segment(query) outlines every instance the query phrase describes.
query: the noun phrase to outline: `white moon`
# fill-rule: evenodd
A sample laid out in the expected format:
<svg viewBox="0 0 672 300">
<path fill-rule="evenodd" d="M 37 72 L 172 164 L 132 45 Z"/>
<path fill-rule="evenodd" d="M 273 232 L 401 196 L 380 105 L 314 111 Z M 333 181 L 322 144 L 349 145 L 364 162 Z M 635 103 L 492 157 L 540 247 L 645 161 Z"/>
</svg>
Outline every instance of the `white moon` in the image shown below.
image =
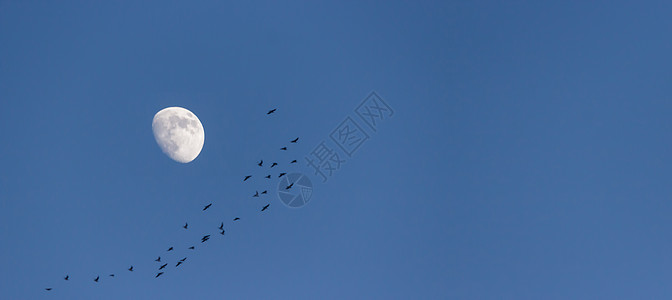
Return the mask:
<svg viewBox="0 0 672 300">
<path fill-rule="evenodd" d="M 193 161 L 201 152 L 204 142 L 204 129 L 199 119 L 189 110 L 179 107 L 168 107 L 160 111 L 154 116 L 152 124 L 152 129 L 157 143 L 165 154 L 175 161 L 182 163 L 187 163 Z"/>
</svg>

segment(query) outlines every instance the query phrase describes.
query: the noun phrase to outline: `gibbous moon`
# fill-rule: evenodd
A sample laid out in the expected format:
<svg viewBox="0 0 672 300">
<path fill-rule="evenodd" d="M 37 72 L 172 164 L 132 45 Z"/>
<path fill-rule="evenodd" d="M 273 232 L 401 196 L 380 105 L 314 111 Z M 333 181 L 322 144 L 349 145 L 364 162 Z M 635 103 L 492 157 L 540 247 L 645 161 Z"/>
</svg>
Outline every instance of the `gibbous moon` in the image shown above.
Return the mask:
<svg viewBox="0 0 672 300">
<path fill-rule="evenodd" d="M 156 114 L 153 119 L 152 126 L 153 133 L 157 143 L 165 154 L 175 161 L 182 163 L 188 163 L 194 160 L 201 152 L 204 142 L 204 129 L 199 119 L 190 111 L 184 108 L 178 107 L 169 107 L 163 109 Z"/>
</svg>

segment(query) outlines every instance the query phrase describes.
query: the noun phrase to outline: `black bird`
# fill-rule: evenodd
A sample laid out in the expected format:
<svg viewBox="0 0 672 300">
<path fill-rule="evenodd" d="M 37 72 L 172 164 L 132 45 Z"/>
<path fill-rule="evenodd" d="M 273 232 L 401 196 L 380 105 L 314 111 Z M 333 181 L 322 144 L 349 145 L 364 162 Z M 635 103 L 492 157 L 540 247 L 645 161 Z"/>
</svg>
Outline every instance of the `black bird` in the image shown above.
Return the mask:
<svg viewBox="0 0 672 300">
<path fill-rule="evenodd" d="M 290 164 L 293 163 L 297 163 L 297 160 L 292 160 L 290 163 Z"/>
<path fill-rule="evenodd" d="M 171 247 L 166 251 L 172 251 L 173 249 L 173 247 Z"/>
<path fill-rule="evenodd" d="M 93 280 L 96 282 L 100 281 L 99 280 L 99 276 L 98 276 Z"/>
<path fill-rule="evenodd" d="M 225 235 L 225 230 L 223 230 L 219 233 L 222 235 Z"/>
<path fill-rule="evenodd" d="M 115 277 L 115 275 L 113 274 L 108 275 L 111 277 Z"/>
<path fill-rule="evenodd" d="M 132 271 L 133 271 L 133 266 L 130 266 L 131 267 L 127 270 Z"/>
<path fill-rule="evenodd" d="M 182 259 L 179 261 L 183 262 L 188 258 L 186 257 Z"/>
<path fill-rule="evenodd" d="M 201 241 L 202 243 L 206 241 L 210 238 L 210 235 L 206 235 L 204 236 L 203 236 Z"/>
<path fill-rule="evenodd" d="M 246 175 L 243 181 L 245 181 L 252 177 L 251 175 L 247 175 L 247 177 Z"/>
<path fill-rule="evenodd" d="M 279 149 L 281 150 L 287 150 L 287 147 L 283 147 L 281 148 Z"/>
<path fill-rule="evenodd" d="M 223 221 L 218 228 L 221 230 L 223 230 L 223 225 L 224 227 L 223 223 Z"/>
<path fill-rule="evenodd" d="M 238 217 L 234 218 L 233 221 L 236 221 L 241 219 Z"/>
<path fill-rule="evenodd" d="M 193 246 L 192 246 L 187 249 L 192 249 L 192 250 L 196 248 Z"/>
<path fill-rule="evenodd" d="M 255 197 L 259 197 L 259 193 L 257 190 L 256 193 L 252 196 Z"/>
<path fill-rule="evenodd" d="M 278 165 L 275 161 L 273 164 L 272 162 L 271 168 L 277 165 Z"/>
<path fill-rule="evenodd" d="M 281 177 L 285 175 L 287 174 L 285 173 L 281 173 L 280 172 L 279 177 Z"/>
<path fill-rule="evenodd" d="M 188 223 L 184 223 L 186 224 L 182 227 L 185 229 L 188 229 Z"/>
<path fill-rule="evenodd" d="M 261 167 L 263 164 L 263 160 L 259 160 L 261 161 L 258 163 L 258 167 L 259 165 Z"/>
<path fill-rule="evenodd" d="M 291 183 L 290 185 L 285 188 L 288 189 L 292 188 L 292 187 L 294 183 Z"/>
<path fill-rule="evenodd" d="M 160 272 L 154 277 L 157 278 L 163 274 L 165 272 Z"/>
<path fill-rule="evenodd" d="M 275 108 L 267 112 L 267 115 L 269 115 L 273 113 L 278 109 Z"/>
<path fill-rule="evenodd" d="M 203 209 L 203 211 L 207 210 L 212 204 L 211 202 L 210 204 L 206 205 Z"/>
<path fill-rule="evenodd" d="M 265 178 L 270 179 L 271 177 L 270 173 L 269 175 L 265 176 Z"/>
<path fill-rule="evenodd" d="M 270 205 L 271 204 L 268 204 L 264 206 L 261 210 L 262 212 L 266 210 Z"/>
<path fill-rule="evenodd" d="M 175 267 L 178 267 L 181 263 L 182 265 L 182 261 L 181 261 L 177 262 L 177 263 Z"/>
<path fill-rule="evenodd" d="M 165 265 L 164 263 L 161 267 L 160 265 L 159 271 L 160 270 L 166 267 L 167 266 L 167 262 Z"/>
<path fill-rule="evenodd" d="M 260 194 L 267 194 L 267 190 L 265 190 Z"/>
<path fill-rule="evenodd" d="M 51 288 L 45 288 L 46 291 L 50 291 L 53 289 Z"/>
<path fill-rule="evenodd" d="M 158 262 L 161 262 L 161 257 L 160 256 L 154 261 Z"/>
<path fill-rule="evenodd" d="M 297 137 L 297 138 L 289 142 L 293 143 L 297 143 L 299 139 L 299 137 Z"/>
<path fill-rule="evenodd" d="M 64 280 L 67 280 L 65 281 L 69 280 L 69 275 L 66 275 L 64 278 Z"/>
</svg>

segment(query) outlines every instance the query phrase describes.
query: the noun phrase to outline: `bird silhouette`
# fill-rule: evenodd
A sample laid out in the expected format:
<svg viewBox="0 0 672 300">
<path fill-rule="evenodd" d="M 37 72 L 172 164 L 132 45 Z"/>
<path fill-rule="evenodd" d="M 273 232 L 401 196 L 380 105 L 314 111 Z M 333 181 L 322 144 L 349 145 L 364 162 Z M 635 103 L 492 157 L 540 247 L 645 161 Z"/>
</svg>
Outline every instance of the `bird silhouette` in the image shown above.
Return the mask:
<svg viewBox="0 0 672 300">
<path fill-rule="evenodd" d="M 65 281 L 69 280 L 69 275 L 66 275 L 64 278 L 64 280 L 67 280 Z"/>
<path fill-rule="evenodd" d="M 167 249 L 167 251 L 172 251 L 173 249 L 173 247 L 169 247 L 171 248 Z"/>
<path fill-rule="evenodd" d="M 187 258 L 188 257 L 185 257 L 179 261 L 184 262 Z"/>
<path fill-rule="evenodd" d="M 272 162 L 271 168 L 277 165 L 278 165 L 275 161 L 273 164 Z"/>
<path fill-rule="evenodd" d="M 293 143 L 297 143 L 299 139 L 299 137 L 297 137 L 297 138 L 289 142 Z"/>
<path fill-rule="evenodd" d="M 96 282 L 100 281 L 99 280 L 99 276 L 98 276 L 93 280 Z"/>
<path fill-rule="evenodd" d="M 271 177 L 270 173 L 269 175 L 265 176 L 265 178 L 270 179 Z"/>
<path fill-rule="evenodd" d="M 281 150 L 287 150 L 287 147 L 283 147 L 281 148 L 279 149 Z"/>
<path fill-rule="evenodd" d="M 297 163 L 297 160 L 292 160 L 290 163 L 290 164 L 295 163 Z"/>
<path fill-rule="evenodd" d="M 282 177 L 283 176 L 287 174 L 285 173 L 280 173 L 278 177 Z"/>
<path fill-rule="evenodd" d="M 223 221 L 218 228 L 221 230 L 223 230 L 223 225 L 224 227 Z"/>
<path fill-rule="evenodd" d="M 223 230 L 219 233 L 222 235 L 225 235 L 225 230 Z"/>
<path fill-rule="evenodd" d="M 115 275 L 113 274 L 109 274 L 109 277 L 115 277 Z"/>
<path fill-rule="evenodd" d="M 241 219 L 238 217 L 234 218 L 233 221 L 236 221 Z"/>
<path fill-rule="evenodd" d="M 294 183 L 292 183 L 285 188 L 288 189 L 292 188 Z"/>
<path fill-rule="evenodd" d="M 275 108 L 267 112 L 267 115 L 269 115 L 273 113 L 278 109 Z"/>
<path fill-rule="evenodd" d="M 259 197 L 259 193 L 257 190 L 256 193 L 252 196 L 255 197 Z"/>
<path fill-rule="evenodd" d="M 184 262 L 181 261 L 178 261 L 175 267 L 177 267 Z"/>
<path fill-rule="evenodd" d="M 192 246 L 187 249 L 192 249 L 192 250 L 196 248 L 193 246 Z"/>
<path fill-rule="evenodd" d="M 186 224 L 182 227 L 185 229 L 188 229 L 188 223 L 184 223 Z"/>
<path fill-rule="evenodd" d="M 161 262 L 161 257 L 160 256 L 154 261 L 158 262 Z"/>
<path fill-rule="evenodd" d="M 46 291 L 50 291 L 53 289 L 51 288 L 45 288 Z"/>
<path fill-rule="evenodd" d="M 154 277 L 157 278 L 163 274 L 164 274 L 164 272 L 161 272 L 157 273 L 158 274 Z"/>
<path fill-rule="evenodd" d="M 159 267 L 159 270 L 161 270 L 167 266 L 167 263 L 162 265 Z"/>
<path fill-rule="evenodd" d="M 262 212 L 266 210 L 270 205 L 271 204 L 268 204 L 264 206 L 261 210 Z"/>
<path fill-rule="evenodd" d="M 265 190 L 260 194 L 267 194 L 267 190 Z"/>
<path fill-rule="evenodd" d="M 263 160 L 259 160 L 261 161 L 258 163 L 258 167 L 259 165 L 261 167 L 263 164 Z"/>
<path fill-rule="evenodd" d="M 246 175 L 248 176 L 245 176 L 243 181 L 245 181 L 252 177 L 251 175 Z"/>
<path fill-rule="evenodd" d="M 210 238 L 210 235 L 206 235 L 202 237 L 201 241 L 202 243 L 206 241 Z"/>
<path fill-rule="evenodd" d="M 207 210 L 212 204 L 211 202 L 210 204 L 206 205 L 203 209 L 203 211 Z"/>
<path fill-rule="evenodd" d="M 133 271 L 133 266 L 130 266 L 131 267 L 127 270 L 132 271 Z"/>
</svg>

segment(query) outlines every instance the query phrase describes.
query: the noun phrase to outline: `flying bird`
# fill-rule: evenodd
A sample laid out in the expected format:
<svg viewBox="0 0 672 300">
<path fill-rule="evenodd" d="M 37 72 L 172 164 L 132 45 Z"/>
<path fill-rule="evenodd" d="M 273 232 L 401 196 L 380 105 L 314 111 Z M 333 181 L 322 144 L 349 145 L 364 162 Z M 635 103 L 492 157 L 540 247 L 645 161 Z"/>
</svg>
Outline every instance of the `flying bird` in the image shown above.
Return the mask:
<svg viewBox="0 0 672 300">
<path fill-rule="evenodd" d="M 224 227 L 223 221 L 218 228 L 221 230 L 223 230 L 223 225 Z"/>
<path fill-rule="evenodd" d="M 277 165 L 278 165 L 275 161 L 273 164 L 272 162 L 271 168 Z"/>
<path fill-rule="evenodd" d="M 288 189 L 292 188 L 292 187 L 294 183 L 292 183 L 285 188 Z"/>
<path fill-rule="evenodd" d="M 175 267 L 177 267 L 184 262 L 181 261 L 178 261 Z"/>
<path fill-rule="evenodd" d="M 160 272 L 154 277 L 157 278 L 163 274 L 165 272 Z"/>
<path fill-rule="evenodd" d="M 225 235 L 225 230 L 223 230 L 219 233 L 222 235 Z"/>
<path fill-rule="evenodd" d="M 293 143 L 297 143 L 299 139 L 299 137 L 297 137 L 297 138 L 289 142 Z"/>
<path fill-rule="evenodd" d="M 69 275 L 66 275 L 64 278 L 64 280 L 67 280 L 65 281 L 69 280 Z"/>
<path fill-rule="evenodd" d="M 203 211 L 207 210 L 212 204 L 211 202 L 210 204 L 206 205 L 203 209 Z"/>
<path fill-rule="evenodd" d="M 275 108 L 267 112 L 267 115 L 269 115 L 273 113 L 278 109 Z"/>
<path fill-rule="evenodd" d="M 293 163 L 297 163 L 297 160 L 292 160 L 290 163 L 290 164 Z"/>
<path fill-rule="evenodd" d="M 202 243 L 206 241 L 210 238 L 210 235 L 206 235 L 204 236 L 203 236 L 201 241 Z"/>
<path fill-rule="evenodd" d="M 179 261 L 184 262 L 187 258 L 188 257 L 185 257 Z"/>
<path fill-rule="evenodd" d="M 167 251 L 172 251 L 173 249 L 173 247 L 169 247 L 171 248 L 167 249 Z"/>
<path fill-rule="evenodd" d="M 167 266 L 167 262 L 166 264 L 161 265 L 159 269 L 160 270 L 161 270 Z"/>
<path fill-rule="evenodd" d="M 257 190 L 256 193 L 252 196 L 255 197 L 259 197 L 259 193 Z"/>
<path fill-rule="evenodd" d="M 193 246 L 192 246 L 187 249 L 192 249 L 192 250 L 196 248 Z"/>
<path fill-rule="evenodd" d="M 283 147 L 281 148 L 279 149 L 281 150 L 287 150 L 287 147 Z"/>
<path fill-rule="evenodd" d="M 130 266 L 131 267 L 127 270 L 132 271 L 133 271 L 133 266 Z"/>
<path fill-rule="evenodd" d="M 270 179 L 271 177 L 270 173 L 269 175 L 265 176 L 265 178 Z"/>
<path fill-rule="evenodd" d="M 259 165 L 261 167 L 263 164 L 263 160 L 262 160 L 258 163 L 258 167 Z"/>
<path fill-rule="evenodd" d="M 267 194 L 267 190 L 265 190 L 260 194 Z"/>
<path fill-rule="evenodd" d="M 252 177 L 251 175 L 246 175 L 248 176 L 245 176 L 243 181 L 245 181 Z"/>
<path fill-rule="evenodd" d="M 98 276 L 93 280 L 96 282 L 100 281 L 99 280 L 99 276 Z"/>
<path fill-rule="evenodd" d="M 188 223 L 184 223 L 186 224 L 182 227 L 185 229 L 188 229 Z"/>
<path fill-rule="evenodd" d="M 285 173 L 280 173 L 278 177 L 282 177 L 283 176 L 287 174 Z"/>
<path fill-rule="evenodd" d="M 266 210 L 270 205 L 271 204 L 268 204 L 264 206 L 261 210 L 262 212 Z"/>
<path fill-rule="evenodd" d="M 53 289 L 51 288 L 45 288 L 46 291 L 50 291 Z"/>
<path fill-rule="evenodd" d="M 109 274 L 110 277 L 115 277 L 115 275 L 113 274 Z"/>
<path fill-rule="evenodd" d="M 241 219 L 238 217 L 234 218 L 233 221 L 236 221 Z"/>
<path fill-rule="evenodd" d="M 154 261 L 158 262 L 161 262 L 161 257 L 160 256 Z"/>
</svg>

